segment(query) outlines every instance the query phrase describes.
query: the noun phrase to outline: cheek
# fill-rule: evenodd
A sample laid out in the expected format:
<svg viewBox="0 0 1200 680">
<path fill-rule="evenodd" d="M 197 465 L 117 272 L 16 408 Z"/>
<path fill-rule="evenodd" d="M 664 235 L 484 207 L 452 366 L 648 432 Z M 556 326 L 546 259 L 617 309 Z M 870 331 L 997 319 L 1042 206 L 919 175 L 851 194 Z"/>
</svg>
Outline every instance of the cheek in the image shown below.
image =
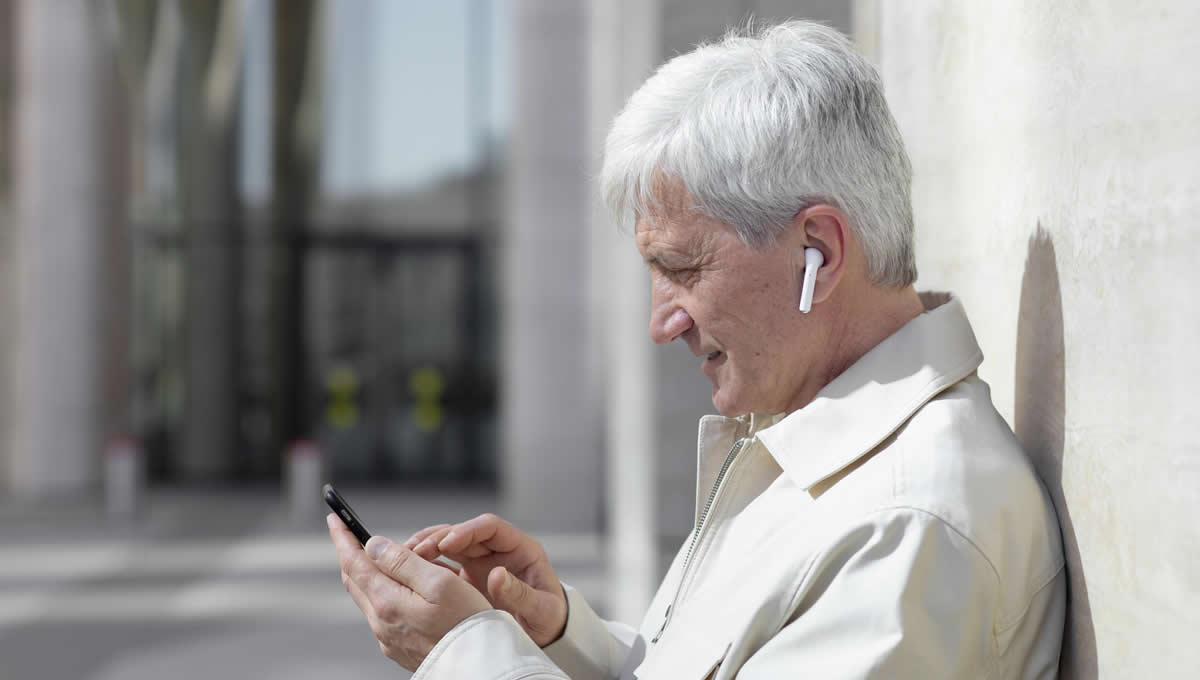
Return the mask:
<svg viewBox="0 0 1200 680">
<path fill-rule="evenodd" d="M 798 349 L 781 322 L 789 312 L 789 307 L 771 310 L 760 305 L 741 317 L 739 330 L 730 352 L 734 373 L 744 389 L 756 392 L 772 391 L 789 369 L 789 362 Z"/>
<path fill-rule="evenodd" d="M 760 308 L 767 310 L 776 318 L 782 315 L 797 311 L 798 295 L 793 294 L 788 272 L 775 272 L 770 276 L 764 276 L 758 280 L 758 286 L 756 293 Z"/>
<path fill-rule="evenodd" d="M 786 268 L 782 269 L 772 263 L 757 263 L 722 273 L 696 287 L 691 294 L 693 316 L 699 327 L 732 352 L 737 351 L 745 359 L 760 360 L 767 348 L 786 341 L 779 327 L 788 314 L 797 313 L 790 293 Z"/>
<path fill-rule="evenodd" d="M 728 322 L 721 324 L 731 336 L 746 359 L 758 361 L 771 354 L 773 349 L 788 345 L 788 338 L 782 327 L 787 315 L 793 311 L 790 306 L 766 295 L 753 298 L 732 309 L 727 316 Z"/>
</svg>

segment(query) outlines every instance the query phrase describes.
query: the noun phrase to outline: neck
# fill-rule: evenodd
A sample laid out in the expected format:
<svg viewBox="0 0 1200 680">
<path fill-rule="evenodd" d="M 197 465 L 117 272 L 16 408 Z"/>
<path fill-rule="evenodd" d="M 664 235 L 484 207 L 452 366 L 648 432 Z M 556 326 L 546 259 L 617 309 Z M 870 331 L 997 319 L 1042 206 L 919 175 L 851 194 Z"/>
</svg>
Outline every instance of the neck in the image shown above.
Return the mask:
<svg viewBox="0 0 1200 680">
<path fill-rule="evenodd" d="M 923 312 L 924 308 L 914 288 L 910 286 L 902 289 L 884 289 L 872 288 L 862 295 L 847 295 L 841 304 L 829 305 L 837 310 L 833 314 L 824 346 L 832 350 L 820 359 L 820 366 L 811 373 L 812 378 L 797 396 L 788 412 L 804 407 L 826 386 L 873 348 Z"/>
</svg>

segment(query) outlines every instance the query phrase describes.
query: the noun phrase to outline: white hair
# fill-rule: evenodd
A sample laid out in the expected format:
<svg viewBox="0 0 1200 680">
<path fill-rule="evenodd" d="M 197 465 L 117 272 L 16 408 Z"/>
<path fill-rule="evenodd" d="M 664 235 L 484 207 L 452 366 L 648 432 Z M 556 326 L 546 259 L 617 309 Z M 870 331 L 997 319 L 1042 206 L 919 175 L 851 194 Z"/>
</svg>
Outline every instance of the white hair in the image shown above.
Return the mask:
<svg viewBox="0 0 1200 680">
<path fill-rule="evenodd" d="M 717 43 L 705 44 L 664 64 L 634 93 L 614 122 L 607 138 L 601 183 L 606 203 L 624 227 L 662 207 L 660 191 L 666 182 L 680 182 L 698 212 L 731 225 L 749 247 L 768 248 L 800 209 L 822 202 L 841 209 L 864 249 L 870 278 L 876 285 L 905 287 L 916 279 L 911 200 L 911 167 L 899 131 L 886 103 L 879 74 L 839 31 L 811 22 L 791 21 L 756 31 L 733 31 Z"/>
</svg>

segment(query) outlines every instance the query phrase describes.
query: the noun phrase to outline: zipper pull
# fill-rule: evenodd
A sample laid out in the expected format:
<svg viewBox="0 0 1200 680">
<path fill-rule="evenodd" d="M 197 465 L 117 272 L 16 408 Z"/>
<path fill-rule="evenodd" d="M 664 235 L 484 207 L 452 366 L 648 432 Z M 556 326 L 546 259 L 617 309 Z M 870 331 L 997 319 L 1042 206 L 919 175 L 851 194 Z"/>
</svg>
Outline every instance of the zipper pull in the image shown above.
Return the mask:
<svg viewBox="0 0 1200 680">
<path fill-rule="evenodd" d="M 660 628 L 651 641 L 652 644 L 657 643 L 665 630 L 670 619 L 672 606 L 669 604 L 664 615 L 664 620 Z"/>
</svg>

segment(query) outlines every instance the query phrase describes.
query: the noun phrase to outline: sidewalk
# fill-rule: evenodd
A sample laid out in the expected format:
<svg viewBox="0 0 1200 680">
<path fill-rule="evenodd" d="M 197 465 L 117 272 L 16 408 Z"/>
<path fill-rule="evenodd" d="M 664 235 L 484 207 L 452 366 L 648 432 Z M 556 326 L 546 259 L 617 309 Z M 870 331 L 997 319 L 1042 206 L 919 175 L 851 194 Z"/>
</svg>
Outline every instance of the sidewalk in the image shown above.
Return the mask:
<svg viewBox="0 0 1200 680">
<path fill-rule="evenodd" d="M 105 521 L 98 501 L 76 500 L 30 509 L 0 500 L 0 680 L 109 680 L 241 678 L 303 680 L 402 678 L 408 675 L 381 655 L 367 625 L 341 585 L 335 558 L 320 515 L 302 523 L 289 518 L 285 501 L 276 492 L 212 490 L 152 492 L 144 519 L 127 526 Z M 372 531 L 402 539 L 427 524 L 464 519 L 496 508 L 495 497 L 485 493 L 450 491 L 412 493 L 356 490 L 343 489 Z M 600 536 L 594 535 L 539 536 L 561 578 L 579 588 L 603 612 L 606 592 Z"/>
</svg>

